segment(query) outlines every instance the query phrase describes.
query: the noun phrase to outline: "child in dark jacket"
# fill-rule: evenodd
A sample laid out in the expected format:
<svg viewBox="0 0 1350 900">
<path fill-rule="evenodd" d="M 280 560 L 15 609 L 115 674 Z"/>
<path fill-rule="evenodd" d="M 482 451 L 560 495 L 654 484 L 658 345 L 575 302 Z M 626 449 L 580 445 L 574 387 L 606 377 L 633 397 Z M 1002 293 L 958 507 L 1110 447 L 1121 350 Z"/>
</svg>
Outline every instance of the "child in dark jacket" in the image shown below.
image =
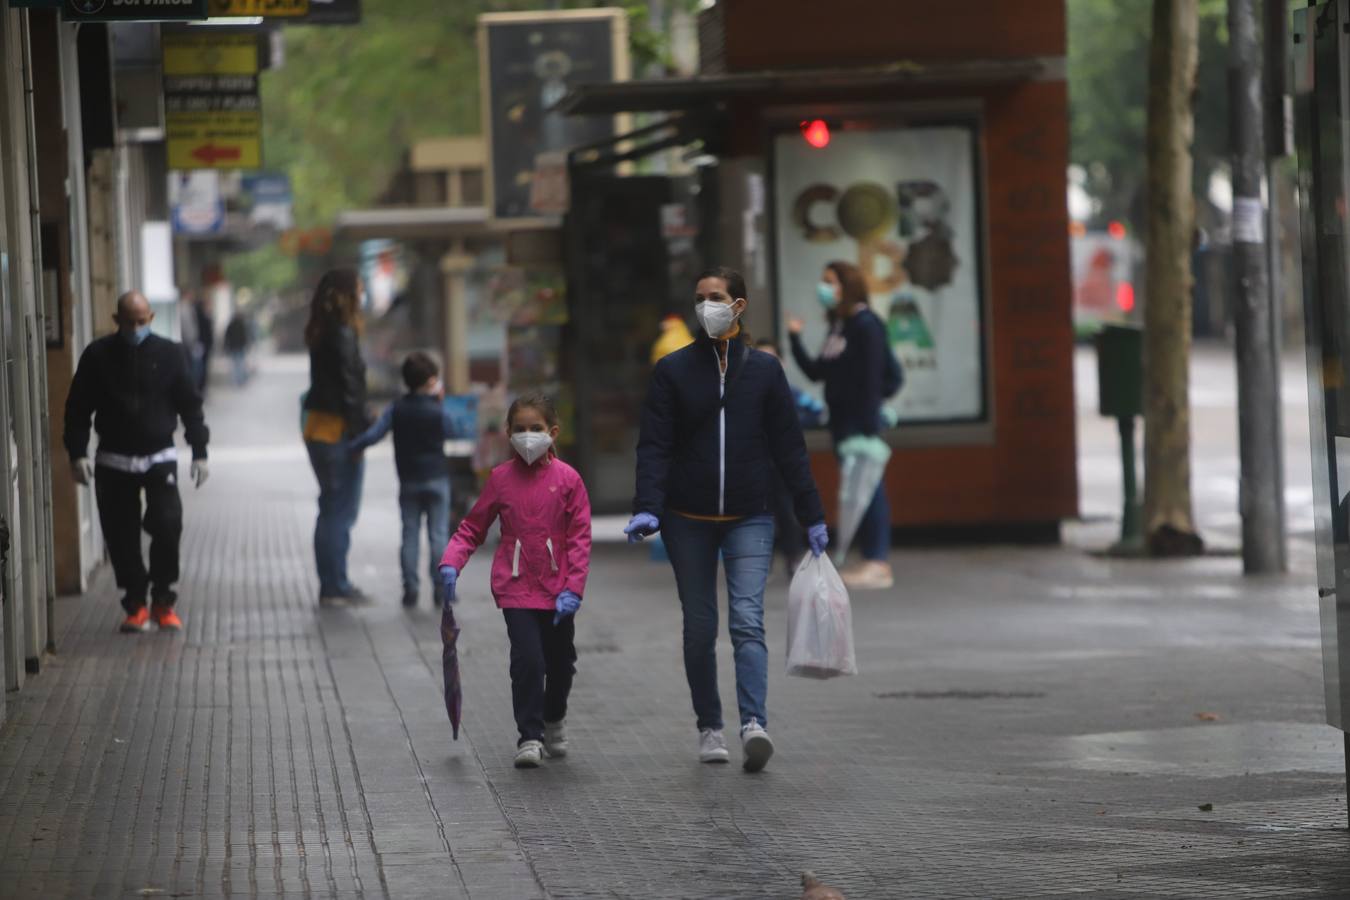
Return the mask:
<svg viewBox="0 0 1350 900">
<path fill-rule="evenodd" d="M 426 353 L 414 352 L 403 362 L 402 375 L 408 392 L 389 405 L 377 421 L 349 444 L 353 453 L 360 453 L 393 430 L 395 461 L 400 484 L 399 500 L 402 519 L 400 559 L 403 587 L 403 606 L 416 606 L 419 592 L 418 541 L 425 518 L 428 541 L 433 606 L 439 606 L 443 598 L 437 570 L 440 555 L 449 539 L 450 485 L 448 462 L 443 451 L 444 441 L 457 436 L 453 419 L 445 409 L 438 366 Z"/>
</svg>

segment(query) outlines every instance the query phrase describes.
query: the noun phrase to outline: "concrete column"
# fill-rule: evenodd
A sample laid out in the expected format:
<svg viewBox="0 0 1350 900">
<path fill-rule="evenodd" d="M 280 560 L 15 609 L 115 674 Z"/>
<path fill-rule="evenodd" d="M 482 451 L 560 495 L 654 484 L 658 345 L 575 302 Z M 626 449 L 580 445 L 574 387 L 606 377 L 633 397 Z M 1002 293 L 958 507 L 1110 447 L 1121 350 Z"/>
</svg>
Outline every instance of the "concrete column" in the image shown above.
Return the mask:
<svg viewBox="0 0 1350 900">
<path fill-rule="evenodd" d="M 469 357 L 467 343 L 467 275 L 475 263 L 474 257 L 466 252 L 463 239 L 459 237 L 453 241 L 450 251 L 440 260 L 444 295 L 444 330 L 442 350 L 445 362 L 445 387 L 448 394 L 461 394 L 469 391 Z"/>
</svg>

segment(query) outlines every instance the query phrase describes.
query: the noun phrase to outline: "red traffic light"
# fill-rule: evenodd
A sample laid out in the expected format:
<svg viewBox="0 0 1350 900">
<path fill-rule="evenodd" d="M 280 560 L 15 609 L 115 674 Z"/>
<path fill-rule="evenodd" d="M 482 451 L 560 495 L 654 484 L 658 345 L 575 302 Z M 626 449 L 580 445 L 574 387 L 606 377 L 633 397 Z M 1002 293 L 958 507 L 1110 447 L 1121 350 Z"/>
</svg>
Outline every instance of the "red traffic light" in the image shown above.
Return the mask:
<svg viewBox="0 0 1350 900">
<path fill-rule="evenodd" d="M 819 149 L 825 148 L 829 144 L 831 137 L 829 127 L 825 121 L 817 119 L 809 121 L 801 121 L 800 126 L 803 137 L 813 147 Z"/>
<path fill-rule="evenodd" d="M 1120 221 L 1113 221 L 1108 224 L 1108 233 L 1111 238 L 1119 240 L 1125 238 L 1127 231 L 1125 226 Z"/>
<path fill-rule="evenodd" d="M 1121 282 L 1117 285 L 1116 296 L 1116 301 L 1117 305 L 1122 312 L 1129 313 L 1134 309 L 1135 303 L 1135 294 L 1133 286 L 1130 282 Z"/>
</svg>

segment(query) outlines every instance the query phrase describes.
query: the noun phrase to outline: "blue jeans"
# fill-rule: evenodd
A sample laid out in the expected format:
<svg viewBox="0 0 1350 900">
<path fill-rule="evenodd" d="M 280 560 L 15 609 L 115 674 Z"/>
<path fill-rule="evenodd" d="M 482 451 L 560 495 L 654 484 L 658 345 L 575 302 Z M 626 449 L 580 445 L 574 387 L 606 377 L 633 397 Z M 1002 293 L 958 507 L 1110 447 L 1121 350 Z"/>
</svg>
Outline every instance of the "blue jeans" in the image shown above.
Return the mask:
<svg viewBox="0 0 1350 900">
<path fill-rule="evenodd" d="M 230 357 L 232 369 L 232 376 L 233 382 L 236 387 L 243 386 L 248 381 L 249 375 L 247 364 L 247 356 L 245 351 L 230 351 Z"/>
<path fill-rule="evenodd" d="M 354 589 L 348 576 L 347 558 L 350 547 L 350 532 L 358 517 L 362 490 L 364 467 L 363 459 L 352 455 L 345 445 L 305 442 L 320 490 L 318 515 L 314 535 L 314 545 L 321 597 L 349 596 Z"/>
<path fill-rule="evenodd" d="M 767 651 L 764 637 L 763 614 L 765 584 L 772 563 L 774 543 L 774 517 L 766 515 L 728 522 L 698 521 L 668 512 L 662 523 L 662 536 L 673 567 L 683 614 L 683 644 L 686 673 L 699 729 L 721 729 L 724 725 L 717 683 L 716 646 L 718 627 L 717 567 L 719 551 L 724 561 L 729 599 L 729 628 L 734 650 L 738 704 L 742 726 L 752 718 L 766 725 Z"/>
<path fill-rule="evenodd" d="M 424 517 L 427 530 L 431 584 L 435 596 L 440 597 L 439 563 L 449 541 L 450 482 L 448 476 L 427 481 L 401 483 L 399 499 L 402 521 L 402 534 L 400 555 L 403 589 L 405 594 L 416 594 L 419 589 L 418 563 L 419 551 L 418 544 Z"/>
<path fill-rule="evenodd" d="M 891 540 L 891 523 L 889 502 L 883 480 L 867 509 L 859 526 L 857 541 L 865 560 L 887 562 Z"/>
</svg>

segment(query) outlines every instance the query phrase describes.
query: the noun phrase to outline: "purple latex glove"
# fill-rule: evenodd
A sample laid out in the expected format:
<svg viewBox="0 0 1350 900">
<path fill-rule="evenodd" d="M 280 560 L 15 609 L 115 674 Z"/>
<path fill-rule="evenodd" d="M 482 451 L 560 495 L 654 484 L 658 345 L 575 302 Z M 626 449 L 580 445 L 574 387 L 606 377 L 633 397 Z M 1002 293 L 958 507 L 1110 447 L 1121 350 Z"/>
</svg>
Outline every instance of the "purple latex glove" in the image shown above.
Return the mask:
<svg viewBox="0 0 1350 900">
<path fill-rule="evenodd" d="M 441 565 L 439 569 L 443 585 L 445 602 L 453 604 L 457 601 L 456 590 L 457 579 L 459 574 L 457 569 L 448 565 Z"/>
<path fill-rule="evenodd" d="M 813 556 L 818 557 L 822 555 L 828 547 L 829 543 L 828 529 L 824 521 L 811 526 L 808 530 L 808 543 Z"/>
<path fill-rule="evenodd" d="M 660 523 L 656 516 L 645 512 L 639 512 L 634 515 L 624 530 L 629 543 L 636 543 L 659 531 Z"/>
<path fill-rule="evenodd" d="M 580 597 L 571 591 L 563 591 L 556 599 L 556 613 L 553 622 L 557 626 L 564 617 L 573 615 L 577 612 L 582 601 Z"/>
</svg>

